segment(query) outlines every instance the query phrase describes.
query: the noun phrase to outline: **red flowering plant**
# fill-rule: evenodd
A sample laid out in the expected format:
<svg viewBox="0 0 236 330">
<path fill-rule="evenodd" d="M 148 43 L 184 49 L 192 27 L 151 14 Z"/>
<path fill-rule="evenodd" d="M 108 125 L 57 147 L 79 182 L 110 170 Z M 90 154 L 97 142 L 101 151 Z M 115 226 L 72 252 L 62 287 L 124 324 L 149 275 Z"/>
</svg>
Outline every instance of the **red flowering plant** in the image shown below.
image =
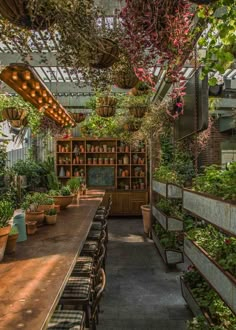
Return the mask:
<svg viewBox="0 0 236 330">
<path fill-rule="evenodd" d="M 161 65 L 166 71 L 166 77 L 167 81 L 174 84 L 171 95 L 172 99 L 183 98 L 185 87 L 185 78 L 180 72 L 184 63 L 192 49 L 192 42 L 193 38 L 191 30 L 192 28 L 192 20 L 193 14 L 190 9 L 191 5 L 188 1 L 184 0 L 126 0 L 126 4 L 120 14 L 121 22 L 124 29 L 122 44 L 128 52 L 135 69 L 137 77 L 154 87 L 153 73 L 156 67 Z M 181 99 L 181 112 L 177 108 L 177 113 L 182 113 L 183 100 Z"/>
</svg>

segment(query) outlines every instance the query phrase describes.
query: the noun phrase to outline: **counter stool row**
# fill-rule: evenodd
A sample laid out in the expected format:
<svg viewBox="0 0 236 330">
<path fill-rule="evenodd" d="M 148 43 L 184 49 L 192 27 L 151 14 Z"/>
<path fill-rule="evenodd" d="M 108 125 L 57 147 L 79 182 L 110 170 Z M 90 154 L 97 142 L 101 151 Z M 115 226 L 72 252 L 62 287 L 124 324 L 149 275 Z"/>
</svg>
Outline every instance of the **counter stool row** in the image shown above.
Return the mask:
<svg viewBox="0 0 236 330">
<path fill-rule="evenodd" d="M 112 202 L 111 196 L 110 196 L 106 207 L 103 206 L 99 207 L 96 213 L 89 233 L 86 240 L 65 287 L 57 307 L 49 322 L 48 329 L 55 330 L 84 329 L 84 327 L 95 330 L 98 322 L 99 304 L 101 298 L 104 291 L 106 281 L 105 270 L 105 264 L 107 252 L 108 234 L 108 229 L 107 220 L 111 210 Z"/>
</svg>

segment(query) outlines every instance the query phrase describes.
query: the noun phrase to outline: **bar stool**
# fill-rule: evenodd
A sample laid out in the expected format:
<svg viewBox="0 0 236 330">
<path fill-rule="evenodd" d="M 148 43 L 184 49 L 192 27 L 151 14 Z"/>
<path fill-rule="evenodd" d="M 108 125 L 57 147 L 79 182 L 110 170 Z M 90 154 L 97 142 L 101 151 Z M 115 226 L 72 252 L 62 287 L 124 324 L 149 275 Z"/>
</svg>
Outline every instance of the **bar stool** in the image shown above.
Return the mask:
<svg viewBox="0 0 236 330">
<path fill-rule="evenodd" d="M 53 314 L 49 322 L 47 329 L 56 330 L 74 330 L 72 329 L 82 330 L 84 329 L 85 321 L 85 313 L 82 311 L 76 310 L 78 311 L 72 310 L 56 310 Z"/>
<path fill-rule="evenodd" d="M 96 259 L 99 255 L 100 253 L 101 245 L 105 243 L 104 242 L 106 238 L 106 233 L 103 229 L 101 237 L 99 241 L 95 240 L 86 240 L 80 254 L 82 256 L 88 256 Z"/>
</svg>

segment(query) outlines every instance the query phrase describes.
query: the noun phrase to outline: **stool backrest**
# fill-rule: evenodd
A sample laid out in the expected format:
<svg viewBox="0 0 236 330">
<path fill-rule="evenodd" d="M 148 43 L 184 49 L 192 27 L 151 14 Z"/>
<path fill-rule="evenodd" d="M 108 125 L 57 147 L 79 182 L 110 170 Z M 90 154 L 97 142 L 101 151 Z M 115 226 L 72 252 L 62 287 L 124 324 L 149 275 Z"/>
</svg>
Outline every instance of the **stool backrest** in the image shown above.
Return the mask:
<svg viewBox="0 0 236 330">
<path fill-rule="evenodd" d="M 95 267 L 95 274 L 97 274 L 102 265 L 104 257 L 105 257 L 106 249 L 103 243 L 101 246 L 100 253 L 96 262 Z"/>
<path fill-rule="evenodd" d="M 99 303 L 103 294 L 105 288 L 106 282 L 106 276 L 104 271 L 103 268 L 100 268 L 97 274 L 96 279 L 96 283 L 98 283 L 95 287 L 94 292 L 95 290 L 95 296 L 94 300 L 92 304 L 92 308 L 91 315 L 92 321 L 96 316 L 96 314 L 98 309 Z"/>
</svg>

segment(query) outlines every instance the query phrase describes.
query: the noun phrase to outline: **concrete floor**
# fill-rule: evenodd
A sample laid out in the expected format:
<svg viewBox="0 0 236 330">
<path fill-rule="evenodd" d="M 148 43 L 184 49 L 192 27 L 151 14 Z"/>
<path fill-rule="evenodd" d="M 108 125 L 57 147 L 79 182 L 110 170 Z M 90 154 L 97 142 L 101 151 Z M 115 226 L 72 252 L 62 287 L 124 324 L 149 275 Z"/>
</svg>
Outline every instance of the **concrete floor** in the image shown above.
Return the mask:
<svg viewBox="0 0 236 330">
<path fill-rule="evenodd" d="M 180 270 L 187 267 L 183 265 L 171 270 L 166 267 L 161 258 L 152 240 L 146 238 L 143 233 L 142 219 L 131 219 L 124 218 L 120 219 L 109 219 L 109 233 L 108 254 L 106 266 L 107 283 L 105 293 L 102 299 L 101 304 L 100 322 L 97 330 L 186 330 L 186 320 L 192 318 L 192 314 L 187 308 L 184 300 L 181 294 L 179 279 Z"/>
</svg>

